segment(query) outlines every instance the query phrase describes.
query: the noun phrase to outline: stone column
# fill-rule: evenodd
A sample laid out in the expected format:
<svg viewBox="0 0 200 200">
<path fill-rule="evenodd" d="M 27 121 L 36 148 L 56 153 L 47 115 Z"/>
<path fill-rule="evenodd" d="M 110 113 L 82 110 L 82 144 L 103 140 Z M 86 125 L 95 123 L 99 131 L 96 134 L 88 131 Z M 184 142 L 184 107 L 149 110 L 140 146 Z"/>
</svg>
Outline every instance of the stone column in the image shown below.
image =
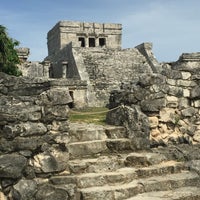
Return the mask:
<svg viewBox="0 0 200 200">
<path fill-rule="evenodd" d="M 88 34 L 85 38 L 85 47 L 89 47 L 89 39 Z"/>
<path fill-rule="evenodd" d="M 50 66 L 52 64 L 48 61 L 44 61 L 43 66 L 43 76 L 49 78 L 50 76 Z"/>
<path fill-rule="evenodd" d="M 67 73 L 68 63 L 67 61 L 63 61 L 62 64 L 62 78 L 66 78 L 67 77 Z"/>
<path fill-rule="evenodd" d="M 97 37 L 95 37 L 95 47 L 99 47 L 99 38 Z"/>
</svg>

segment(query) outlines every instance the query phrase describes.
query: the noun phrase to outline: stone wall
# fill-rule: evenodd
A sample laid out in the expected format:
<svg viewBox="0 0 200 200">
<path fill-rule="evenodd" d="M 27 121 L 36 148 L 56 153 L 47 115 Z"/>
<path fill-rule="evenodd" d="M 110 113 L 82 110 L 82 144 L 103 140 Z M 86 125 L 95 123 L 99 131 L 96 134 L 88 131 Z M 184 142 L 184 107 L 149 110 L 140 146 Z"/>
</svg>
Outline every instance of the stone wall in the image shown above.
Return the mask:
<svg viewBox="0 0 200 200">
<path fill-rule="evenodd" d="M 109 106 L 112 108 L 122 105 L 128 106 L 131 110 L 136 107 L 144 114 L 148 117 L 150 134 L 146 133 L 145 138 L 151 138 L 151 146 L 163 145 L 167 145 L 171 143 L 176 144 L 182 143 L 195 144 L 200 142 L 200 89 L 199 85 L 200 81 L 199 70 L 199 60 L 193 59 L 193 55 L 187 56 L 187 60 L 182 60 L 184 55 L 176 62 L 163 65 L 161 74 L 157 73 L 149 74 L 142 74 L 131 82 L 122 85 L 121 90 L 116 90 L 111 93 Z M 110 113 L 108 117 L 108 122 L 114 124 L 123 124 L 124 119 L 117 117 L 125 112 L 117 110 Z M 133 130 L 137 129 L 132 128 L 132 134 L 140 138 L 140 135 L 135 134 Z M 137 123 L 144 124 L 141 121 Z M 139 130 L 143 130 L 141 126 Z M 189 56 L 191 60 L 188 60 Z"/>
<path fill-rule="evenodd" d="M 53 78 L 72 78 L 76 80 L 79 79 L 83 80 L 85 79 L 81 79 L 77 68 L 76 61 L 75 61 L 72 49 L 72 43 L 70 43 L 63 48 L 63 49 L 58 52 L 53 56 L 49 56 L 45 59 L 48 60 L 51 62 L 50 77 Z"/>
<path fill-rule="evenodd" d="M 136 79 L 140 73 L 153 73 L 155 69 L 160 70 L 161 66 L 156 60 L 152 53 L 152 43 L 147 43 L 143 44 L 139 47 L 129 49 L 125 49 L 119 50 L 120 49 L 98 48 L 78 48 L 73 46 L 73 43 L 70 43 L 63 49 L 53 56 L 49 56 L 46 60 L 50 60 L 52 64 L 52 70 L 51 68 L 53 78 L 59 78 L 78 79 L 82 80 L 87 81 L 88 87 L 87 93 L 88 99 L 88 106 L 105 106 L 108 102 L 109 98 L 109 94 L 112 90 L 120 88 L 121 82 L 125 82 Z"/>
<path fill-rule="evenodd" d="M 157 61 L 152 52 L 152 43 L 144 43 L 133 48 L 129 49 L 121 49 L 121 42 L 122 28 L 121 24 L 106 24 L 82 22 L 64 21 L 59 21 L 48 33 L 48 56 L 44 60 L 51 62 L 50 75 L 51 78 L 63 78 L 78 79 L 87 81 L 88 87 L 87 94 L 88 106 L 104 106 L 108 104 L 108 97 L 111 90 L 119 89 L 121 82 L 126 82 L 134 79 L 141 73 L 151 73 L 160 71 L 161 66 Z M 94 45 L 90 47 L 89 40 L 94 39 Z M 100 39 L 105 39 L 105 44 L 100 45 Z"/>
<path fill-rule="evenodd" d="M 19 65 L 18 66 L 19 70 L 21 70 L 23 76 L 26 77 L 41 77 L 48 78 L 49 76 L 50 63 L 48 62 L 31 62 L 25 61 L 27 62 L 24 62 Z"/>
<path fill-rule="evenodd" d="M 88 93 L 89 98 L 89 102 L 91 106 L 104 106 L 108 104 L 108 99 L 110 91 L 117 89 L 119 89 L 122 82 L 126 82 L 135 79 L 139 74 L 144 73 L 152 73 L 153 71 L 147 60 L 145 56 L 140 53 L 137 48 L 126 49 L 120 50 L 113 50 L 105 48 L 94 48 L 90 50 L 82 48 L 76 48 L 78 49 L 73 49 L 76 62 L 78 69 L 82 68 L 87 73 L 88 77 L 88 83 L 91 87 L 89 89 Z"/>
<path fill-rule="evenodd" d="M 121 42 L 122 28 L 121 24 L 107 23 L 97 23 L 85 22 L 65 21 L 60 21 L 49 31 L 47 35 L 48 43 L 48 54 L 49 56 L 54 55 L 72 41 L 77 47 L 90 47 L 90 39 L 94 40 L 94 44 L 92 46 L 94 45 L 94 47 L 100 46 L 99 41 L 100 38 L 103 38 L 105 41 L 105 45 L 109 48 L 121 48 Z M 80 39 L 84 40 L 84 45 L 82 44 L 81 46 L 81 42 Z"/>
<path fill-rule="evenodd" d="M 32 200 L 59 199 L 61 200 L 68 199 L 69 193 L 69 188 L 65 188 L 51 185 L 49 181 L 52 175 L 56 175 L 68 173 L 68 153 L 67 144 L 69 140 L 68 125 L 68 105 L 72 100 L 66 87 L 62 87 L 58 82 L 41 79 L 29 79 L 24 77 L 20 78 L 10 76 L 0 73 L 0 191 L 1 199 L 11 199 Z"/>
</svg>

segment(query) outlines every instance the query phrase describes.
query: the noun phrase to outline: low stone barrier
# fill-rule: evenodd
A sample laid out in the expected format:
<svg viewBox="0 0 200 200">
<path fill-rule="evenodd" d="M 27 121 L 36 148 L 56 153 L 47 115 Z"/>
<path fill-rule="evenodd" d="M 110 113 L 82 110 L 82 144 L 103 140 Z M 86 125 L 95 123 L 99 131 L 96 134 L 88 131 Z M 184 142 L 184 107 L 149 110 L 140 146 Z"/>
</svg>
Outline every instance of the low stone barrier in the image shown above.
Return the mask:
<svg viewBox="0 0 200 200">
<path fill-rule="evenodd" d="M 200 78 L 196 64 L 193 69 L 191 63 L 181 63 L 180 69 L 177 64 L 173 66 L 165 64 L 161 73 L 159 74 L 145 74 L 141 75 L 136 79 L 128 83 L 123 83 L 120 90 L 112 91 L 110 97 L 109 106 L 111 109 L 120 105 L 124 105 L 130 109 L 136 109 L 139 111 L 134 116 L 128 126 L 126 122 L 127 121 L 126 117 L 122 118 L 124 115 L 124 111 L 115 110 L 107 115 L 107 121 L 112 124 L 126 125 L 130 133 L 130 137 L 134 136 L 138 138 L 142 137 L 145 141 L 148 137 L 151 142 L 151 146 L 186 143 L 189 144 L 196 144 L 200 142 L 200 88 L 199 84 Z M 138 121 L 139 112 L 143 112 L 143 117 Z M 144 121 L 148 117 L 148 126 Z M 144 134 L 144 130 L 148 130 L 147 127 L 149 128 L 149 134 L 148 131 Z M 138 124 L 140 124 L 140 128 L 137 130 Z M 133 126 L 136 122 L 137 126 Z"/>
<path fill-rule="evenodd" d="M 49 80 L 42 79 L 18 78 L 0 73 L 0 192 L 1 198 L 29 200 L 34 199 L 68 199 L 68 194 L 67 189 L 56 187 L 50 184 L 49 180 L 51 176 L 61 173 L 67 173 L 68 167 L 68 157 L 69 159 L 67 144 L 69 140 L 68 125 L 68 105 L 72 100 L 66 87 L 52 87 Z"/>
</svg>

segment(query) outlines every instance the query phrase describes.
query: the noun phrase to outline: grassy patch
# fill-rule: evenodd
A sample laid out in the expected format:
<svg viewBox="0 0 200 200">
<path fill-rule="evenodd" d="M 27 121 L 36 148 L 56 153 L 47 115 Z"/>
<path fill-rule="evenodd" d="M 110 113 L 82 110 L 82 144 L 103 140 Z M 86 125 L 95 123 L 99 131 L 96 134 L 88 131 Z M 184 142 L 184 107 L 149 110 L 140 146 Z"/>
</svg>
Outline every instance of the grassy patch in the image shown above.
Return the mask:
<svg viewBox="0 0 200 200">
<path fill-rule="evenodd" d="M 90 123 L 101 124 L 105 124 L 106 116 L 106 112 L 107 114 L 108 109 L 104 107 L 87 107 L 89 108 L 79 109 L 74 109 L 70 110 L 69 115 L 69 120 L 72 122 L 81 122 Z"/>
</svg>

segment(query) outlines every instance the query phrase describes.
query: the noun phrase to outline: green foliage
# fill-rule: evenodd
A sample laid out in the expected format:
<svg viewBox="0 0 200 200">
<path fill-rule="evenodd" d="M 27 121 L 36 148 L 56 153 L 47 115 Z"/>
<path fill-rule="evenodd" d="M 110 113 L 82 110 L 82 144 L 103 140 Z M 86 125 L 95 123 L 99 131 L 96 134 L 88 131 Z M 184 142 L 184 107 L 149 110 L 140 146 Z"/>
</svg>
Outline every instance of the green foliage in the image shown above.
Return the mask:
<svg viewBox="0 0 200 200">
<path fill-rule="evenodd" d="M 103 124 L 101 125 L 105 124 L 106 116 L 107 111 L 108 113 L 108 109 L 103 107 L 90 107 L 86 108 L 78 110 L 74 110 L 74 109 L 69 112 L 69 120 L 72 122 L 83 122 L 88 123 Z"/>
<path fill-rule="evenodd" d="M 19 42 L 9 37 L 4 26 L 0 25 L 0 71 L 1 71 L 10 75 L 13 75 L 18 76 L 22 75 L 21 71 L 18 69 L 17 64 L 21 63 L 20 62 L 19 58 L 15 49 L 15 47 L 19 45 Z"/>
</svg>

